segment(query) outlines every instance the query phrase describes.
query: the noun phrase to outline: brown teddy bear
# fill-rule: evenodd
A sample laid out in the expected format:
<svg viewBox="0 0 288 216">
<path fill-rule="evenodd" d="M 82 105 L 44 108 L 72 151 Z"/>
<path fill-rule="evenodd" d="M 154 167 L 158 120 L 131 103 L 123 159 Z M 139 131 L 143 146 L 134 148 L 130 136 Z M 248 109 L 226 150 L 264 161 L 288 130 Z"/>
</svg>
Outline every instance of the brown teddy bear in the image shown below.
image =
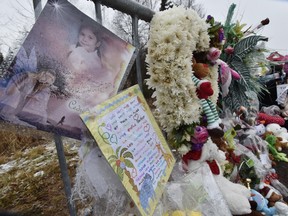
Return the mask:
<svg viewBox="0 0 288 216">
<path fill-rule="evenodd" d="M 268 200 L 268 205 L 269 207 L 273 207 L 274 206 L 276 202 L 282 202 L 286 204 L 288 204 L 283 201 L 283 199 L 282 195 L 277 192 L 272 187 L 264 185 L 265 184 L 260 184 L 259 187 L 259 191 L 263 196 L 264 197 Z"/>
</svg>

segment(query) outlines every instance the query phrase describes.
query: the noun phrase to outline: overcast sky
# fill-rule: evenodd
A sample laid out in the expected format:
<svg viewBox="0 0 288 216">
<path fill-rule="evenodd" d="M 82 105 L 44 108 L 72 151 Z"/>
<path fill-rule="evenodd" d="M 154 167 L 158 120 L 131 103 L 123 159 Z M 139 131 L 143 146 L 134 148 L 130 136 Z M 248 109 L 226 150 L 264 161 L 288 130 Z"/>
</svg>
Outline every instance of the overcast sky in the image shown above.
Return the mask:
<svg viewBox="0 0 288 216">
<path fill-rule="evenodd" d="M 201 3 L 205 9 L 204 10 L 205 14 L 211 15 L 218 21 L 220 21 L 224 24 L 227 14 L 229 8 L 232 3 L 235 3 L 236 5 L 233 21 L 239 20 L 242 24 L 246 23 L 248 27 L 252 25 L 253 27 L 259 24 L 263 19 L 268 18 L 270 19 L 270 23 L 261 30 L 258 33 L 269 38 L 269 40 L 266 44 L 266 48 L 268 48 L 272 51 L 277 51 L 282 54 L 288 54 L 288 0 L 196 0 L 196 3 Z"/>
<path fill-rule="evenodd" d="M 235 13 L 233 19 L 234 21 L 238 20 L 242 23 L 246 23 L 248 28 L 249 25 L 256 26 L 262 20 L 268 17 L 270 20 L 270 24 L 258 32 L 260 34 L 268 37 L 269 41 L 266 43 L 266 47 L 273 51 L 277 51 L 282 54 L 288 54 L 288 7 L 288 0 L 196 0 L 196 3 L 201 3 L 203 6 L 205 14 L 214 16 L 216 20 L 224 23 L 229 7 L 232 3 L 236 4 Z M 34 15 L 33 11 L 32 0 L 0 0 L 0 51 L 6 53 L 9 45 L 11 47 L 16 38 L 19 38 L 18 31 L 23 29 L 24 25 L 28 31 L 30 26 L 34 21 Z M 71 0 L 80 10 L 85 11 L 92 17 L 94 16 L 93 12 L 94 8 L 93 2 L 83 0 L 79 1 L 75 0 Z M 42 0 L 42 6 L 45 5 L 46 0 Z M 77 2 L 81 2 L 81 4 L 77 4 Z M 23 15 L 19 14 L 20 11 Z"/>
</svg>

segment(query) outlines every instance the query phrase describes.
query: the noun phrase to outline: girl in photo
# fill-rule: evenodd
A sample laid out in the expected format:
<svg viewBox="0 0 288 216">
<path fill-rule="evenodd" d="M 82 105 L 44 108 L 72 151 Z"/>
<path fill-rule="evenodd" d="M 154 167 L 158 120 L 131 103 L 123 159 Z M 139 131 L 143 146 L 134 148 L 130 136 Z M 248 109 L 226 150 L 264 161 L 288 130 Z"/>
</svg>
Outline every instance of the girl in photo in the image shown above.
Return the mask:
<svg viewBox="0 0 288 216">
<path fill-rule="evenodd" d="M 86 110 L 98 104 L 106 99 L 108 99 L 110 95 L 114 88 L 114 83 L 115 75 L 103 61 L 101 57 L 103 49 L 101 49 L 102 43 L 100 35 L 96 28 L 91 25 L 84 24 L 80 27 L 77 44 L 72 45 L 69 50 L 67 59 L 68 63 L 68 68 L 70 69 L 70 73 L 67 77 L 67 88 L 70 93 L 76 98 L 81 110 Z"/>
</svg>

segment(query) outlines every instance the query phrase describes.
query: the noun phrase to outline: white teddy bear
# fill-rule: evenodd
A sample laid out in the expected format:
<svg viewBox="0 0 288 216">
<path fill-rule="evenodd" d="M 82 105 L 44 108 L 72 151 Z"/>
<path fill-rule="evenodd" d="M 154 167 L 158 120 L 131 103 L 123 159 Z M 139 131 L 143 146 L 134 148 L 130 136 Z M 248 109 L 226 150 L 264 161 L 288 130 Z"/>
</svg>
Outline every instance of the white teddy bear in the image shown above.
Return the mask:
<svg viewBox="0 0 288 216">
<path fill-rule="evenodd" d="M 233 215 L 240 215 L 247 214 L 251 213 L 251 207 L 249 201 L 251 194 L 250 190 L 244 186 L 239 184 L 234 183 L 225 178 L 219 165 L 223 163 L 226 160 L 225 153 L 219 149 L 218 149 L 217 145 L 212 142 L 210 137 L 204 145 L 203 144 L 202 152 L 201 156 L 199 160 L 193 160 L 189 161 L 188 166 L 190 172 L 196 169 L 200 166 L 205 162 L 209 164 L 209 162 L 213 163 L 212 167 L 216 168 L 214 169 L 209 165 L 211 170 L 214 175 L 214 178 L 227 203 L 230 210 Z M 219 171 L 215 174 L 214 170 Z"/>
</svg>

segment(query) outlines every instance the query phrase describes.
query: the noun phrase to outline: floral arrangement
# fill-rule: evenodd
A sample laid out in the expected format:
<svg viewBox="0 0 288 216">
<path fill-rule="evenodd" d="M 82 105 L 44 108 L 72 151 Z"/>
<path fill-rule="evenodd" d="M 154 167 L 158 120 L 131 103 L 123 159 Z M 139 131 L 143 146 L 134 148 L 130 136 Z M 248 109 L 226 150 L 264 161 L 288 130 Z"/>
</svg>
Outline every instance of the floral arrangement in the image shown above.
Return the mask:
<svg viewBox="0 0 288 216">
<path fill-rule="evenodd" d="M 150 37 L 148 44 L 148 54 L 146 60 L 148 64 L 148 74 L 150 77 L 147 81 L 147 85 L 154 90 L 153 96 L 157 100 L 153 103 L 156 106 L 155 115 L 163 129 L 167 132 L 171 132 L 173 129 L 178 128 L 182 125 L 190 125 L 199 121 L 199 117 L 201 113 L 201 108 L 196 93 L 196 88 L 191 78 L 193 73 L 192 68 L 192 54 L 195 50 L 206 51 L 209 49 L 209 36 L 207 30 L 209 25 L 203 20 L 199 16 L 194 10 L 187 10 L 182 7 L 174 7 L 172 9 L 156 13 L 151 22 Z"/>
</svg>

